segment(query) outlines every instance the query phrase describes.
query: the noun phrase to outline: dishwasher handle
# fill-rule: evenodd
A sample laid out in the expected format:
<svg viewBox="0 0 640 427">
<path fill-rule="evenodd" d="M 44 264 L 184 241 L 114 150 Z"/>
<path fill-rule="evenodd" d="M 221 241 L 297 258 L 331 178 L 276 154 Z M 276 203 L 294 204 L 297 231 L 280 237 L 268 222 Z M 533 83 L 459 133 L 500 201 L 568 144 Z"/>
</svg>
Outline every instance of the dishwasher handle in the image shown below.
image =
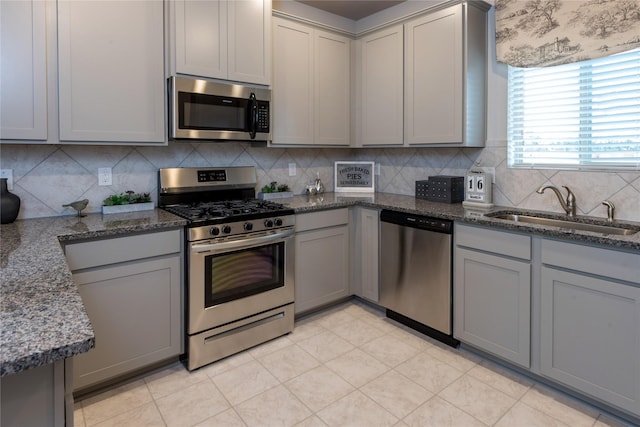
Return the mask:
<svg viewBox="0 0 640 427">
<path fill-rule="evenodd" d="M 447 234 L 453 234 L 453 221 L 444 219 L 395 211 L 389 210 L 382 210 L 380 214 L 380 221 L 424 230 Z"/>
</svg>

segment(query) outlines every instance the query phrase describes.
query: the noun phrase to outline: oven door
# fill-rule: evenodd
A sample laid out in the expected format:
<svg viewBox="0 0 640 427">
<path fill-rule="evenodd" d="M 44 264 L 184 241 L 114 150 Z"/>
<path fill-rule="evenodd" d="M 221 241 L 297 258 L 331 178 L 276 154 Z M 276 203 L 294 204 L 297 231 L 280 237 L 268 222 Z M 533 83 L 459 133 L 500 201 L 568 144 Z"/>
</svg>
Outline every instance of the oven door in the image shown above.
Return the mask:
<svg viewBox="0 0 640 427">
<path fill-rule="evenodd" d="M 293 249 L 294 230 L 258 233 L 238 240 L 218 242 L 214 240 L 202 242 L 194 242 L 190 244 L 189 277 L 189 322 L 188 333 L 193 334 L 294 302 L 294 254 Z"/>
</svg>

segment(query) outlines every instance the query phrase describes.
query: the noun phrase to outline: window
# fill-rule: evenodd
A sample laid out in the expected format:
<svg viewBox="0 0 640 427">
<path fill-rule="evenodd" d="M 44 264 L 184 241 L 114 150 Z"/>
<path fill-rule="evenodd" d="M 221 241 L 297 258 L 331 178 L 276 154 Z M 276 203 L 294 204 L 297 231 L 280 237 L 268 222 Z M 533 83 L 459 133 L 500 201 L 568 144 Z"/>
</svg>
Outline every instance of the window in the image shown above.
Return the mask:
<svg viewBox="0 0 640 427">
<path fill-rule="evenodd" d="M 526 168 L 605 170 L 640 170 L 640 48 L 623 53 L 588 61 L 544 68 L 528 69 L 509 67 L 508 82 L 508 167 Z"/>
</svg>

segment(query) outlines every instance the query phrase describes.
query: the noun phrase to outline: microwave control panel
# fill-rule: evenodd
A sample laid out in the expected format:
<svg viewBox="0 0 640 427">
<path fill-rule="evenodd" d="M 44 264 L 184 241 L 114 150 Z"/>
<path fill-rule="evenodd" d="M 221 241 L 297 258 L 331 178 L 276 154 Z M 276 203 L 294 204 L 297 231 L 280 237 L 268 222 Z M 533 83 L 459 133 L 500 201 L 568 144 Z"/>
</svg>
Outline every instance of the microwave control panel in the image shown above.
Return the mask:
<svg viewBox="0 0 640 427">
<path fill-rule="evenodd" d="M 265 101 L 257 101 L 257 105 L 258 109 L 257 114 L 257 132 L 269 132 L 270 117 L 269 112 L 269 102 Z"/>
</svg>

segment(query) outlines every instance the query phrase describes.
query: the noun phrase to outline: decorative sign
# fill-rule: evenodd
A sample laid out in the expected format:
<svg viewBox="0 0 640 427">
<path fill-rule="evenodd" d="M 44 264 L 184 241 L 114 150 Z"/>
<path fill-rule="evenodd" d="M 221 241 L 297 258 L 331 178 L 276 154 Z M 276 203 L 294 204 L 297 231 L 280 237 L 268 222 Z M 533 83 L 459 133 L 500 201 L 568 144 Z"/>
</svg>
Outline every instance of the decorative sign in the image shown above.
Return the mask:
<svg viewBox="0 0 640 427">
<path fill-rule="evenodd" d="M 469 170 L 465 176 L 465 199 L 463 203 L 464 206 L 479 207 L 492 207 L 492 174 L 484 172 Z"/>
<path fill-rule="evenodd" d="M 374 192 L 374 162 L 356 161 L 336 161 L 334 167 L 334 174 L 335 192 Z"/>
</svg>

